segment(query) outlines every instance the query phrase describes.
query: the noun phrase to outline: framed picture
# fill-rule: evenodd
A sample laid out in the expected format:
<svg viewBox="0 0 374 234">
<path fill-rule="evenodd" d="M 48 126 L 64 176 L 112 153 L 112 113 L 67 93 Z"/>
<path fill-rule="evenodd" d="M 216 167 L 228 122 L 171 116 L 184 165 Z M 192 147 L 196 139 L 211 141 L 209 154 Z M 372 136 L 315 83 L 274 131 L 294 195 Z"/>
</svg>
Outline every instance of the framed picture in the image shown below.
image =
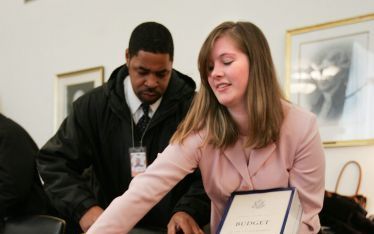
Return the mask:
<svg viewBox="0 0 374 234">
<path fill-rule="evenodd" d="M 374 144 L 374 43 L 374 14 L 361 16 L 287 31 L 286 40 L 286 95 L 290 101 L 317 114 L 321 137 L 326 147 L 346 146 Z"/>
<path fill-rule="evenodd" d="M 59 126 L 65 117 L 71 112 L 72 108 L 72 103 L 78 98 L 90 90 L 101 85 L 104 79 L 104 68 L 101 66 L 82 70 L 70 72 L 59 74 L 58 73 L 56 77 L 55 88 L 55 131 Z"/>
</svg>

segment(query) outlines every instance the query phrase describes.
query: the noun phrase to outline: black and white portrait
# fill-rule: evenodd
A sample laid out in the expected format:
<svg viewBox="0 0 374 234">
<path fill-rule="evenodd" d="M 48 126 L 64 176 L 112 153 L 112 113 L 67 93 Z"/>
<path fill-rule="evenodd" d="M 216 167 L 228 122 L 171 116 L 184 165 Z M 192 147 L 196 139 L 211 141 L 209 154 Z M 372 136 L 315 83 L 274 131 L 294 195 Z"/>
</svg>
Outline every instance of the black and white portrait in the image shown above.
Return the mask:
<svg viewBox="0 0 374 234">
<path fill-rule="evenodd" d="M 349 22 L 341 22 L 341 26 L 334 24 L 329 27 L 325 25 L 290 31 L 288 36 L 293 40 L 288 40 L 288 50 L 289 66 L 287 66 L 288 90 L 290 101 L 314 113 L 317 117 L 319 127 L 322 140 L 327 144 L 351 145 L 351 142 L 374 138 L 374 110 L 373 106 L 374 94 L 374 56 L 371 45 L 374 41 L 372 33 L 366 29 L 371 22 L 350 25 Z"/>
<path fill-rule="evenodd" d="M 56 84 L 55 88 L 56 92 L 55 97 L 55 128 L 57 131 L 57 128 L 66 117 L 72 110 L 72 103 L 80 97 L 92 89 L 99 86 L 103 83 L 104 77 L 104 68 L 101 66 L 66 73 L 58 74 L 56 78 Z"/>
<path fill-rule="evenodd" d="M 67 111 L 67 116 L 70 112 L 71 114 L 72 107 L 72 103 L 81 96 L 87 92 L 95 87 L 95 83 L 92 81 L 88 81 L 90 82 L 79 83 L 81 84 L 68 85 L 67 88 L 67 107 L 66 105 Z"/>
</svg>

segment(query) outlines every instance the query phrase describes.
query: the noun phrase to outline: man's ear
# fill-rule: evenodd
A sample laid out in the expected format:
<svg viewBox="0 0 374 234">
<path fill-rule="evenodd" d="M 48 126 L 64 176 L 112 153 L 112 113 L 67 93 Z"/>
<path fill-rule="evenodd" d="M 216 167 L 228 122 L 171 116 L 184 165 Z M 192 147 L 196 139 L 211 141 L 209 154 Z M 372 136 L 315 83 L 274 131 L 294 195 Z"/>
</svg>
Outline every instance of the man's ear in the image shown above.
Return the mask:
<svg viewBox="0 0 374 234">
<path fill-rule="evenodd" d="M 126 49 L 125 54 L 126 63 L 128 66 L 130 58 L 129 51 L 130 50 Z"/>
</svg>

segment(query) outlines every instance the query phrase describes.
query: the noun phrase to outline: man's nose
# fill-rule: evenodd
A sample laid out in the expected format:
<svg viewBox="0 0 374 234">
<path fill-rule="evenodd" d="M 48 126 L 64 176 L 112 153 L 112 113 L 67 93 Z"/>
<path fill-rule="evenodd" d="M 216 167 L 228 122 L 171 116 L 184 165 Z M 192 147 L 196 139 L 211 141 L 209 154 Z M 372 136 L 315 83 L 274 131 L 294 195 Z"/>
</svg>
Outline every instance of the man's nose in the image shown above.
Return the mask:
<svg viewBox="0 0 374 234">
<path fill-rule="evenodd" d="M 153 74 L 150 74 L 147 78 L 145 82 L 145 86 L 150 87 L 148 88 L 153 88 L 158 86 L 159 81 L 157 77 Z"/>
</svg>

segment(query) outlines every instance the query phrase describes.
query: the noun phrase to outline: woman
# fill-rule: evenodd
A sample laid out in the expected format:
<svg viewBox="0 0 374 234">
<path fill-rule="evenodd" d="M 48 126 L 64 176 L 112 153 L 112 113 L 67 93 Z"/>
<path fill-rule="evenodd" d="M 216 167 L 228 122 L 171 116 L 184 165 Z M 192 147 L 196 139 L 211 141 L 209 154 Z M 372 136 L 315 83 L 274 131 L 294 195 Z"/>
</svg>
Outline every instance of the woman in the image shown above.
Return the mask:
<svg viewBox="0 0 374 234">
<path fill-rule="evenodd" d="M 293 186 L 297 188 L 304 211 L 299 233 L 317 233 L 320 228 L 318 214 L 322 207 L 324 190 L 324 155 L 319 135 L 315 116 L 288 103 L 283 98 L 277 81 L 268 43 L 261 30 L 249 22 L 225 22 L 218 26 L 211 32 L 201 48 L 198 61 L 201 78 L 201 87 L 186 118 L 172 138 L 171 143 L 152 165 L 145 172 L 134 179 L 129 190 L 120 197 L 117 197 L 87 233 L 127 233 L 139 219 L 181 179 L 199 167 L 203 177 L 204 187 L 212 202 L 211 219 L 211 232 L 215 233 L 230 194 L 235 191 L 265 189 Z M 202 233 L 199 228 L 192 233 Z M 170 227 L 169 233 L 176 233 Z"/>
</svg>

